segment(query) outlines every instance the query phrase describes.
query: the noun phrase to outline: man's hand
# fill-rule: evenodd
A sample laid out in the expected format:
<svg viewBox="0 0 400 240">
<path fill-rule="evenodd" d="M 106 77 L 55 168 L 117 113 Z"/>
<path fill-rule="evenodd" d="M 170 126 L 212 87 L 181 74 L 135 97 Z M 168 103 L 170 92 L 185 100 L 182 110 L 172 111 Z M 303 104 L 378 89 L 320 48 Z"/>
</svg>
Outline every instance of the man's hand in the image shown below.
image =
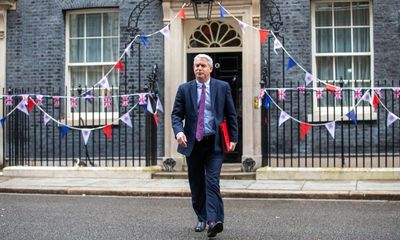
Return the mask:
<svg viewBox="0 0 400 240">
<path fill-rule="evenodd" d="M 237 143 L 231 142 L 230 141 L 229 151 L 231 152 L 235 150 L 236 144 Z"/>
<path fill-rule="evenodd" d="M 176 136 L 176 138 L 178 142 L 178 144 L 185 148 L 187 147 L 187 139 L 184 133 L 183 132 L 179 132 Z"/>
</svg>

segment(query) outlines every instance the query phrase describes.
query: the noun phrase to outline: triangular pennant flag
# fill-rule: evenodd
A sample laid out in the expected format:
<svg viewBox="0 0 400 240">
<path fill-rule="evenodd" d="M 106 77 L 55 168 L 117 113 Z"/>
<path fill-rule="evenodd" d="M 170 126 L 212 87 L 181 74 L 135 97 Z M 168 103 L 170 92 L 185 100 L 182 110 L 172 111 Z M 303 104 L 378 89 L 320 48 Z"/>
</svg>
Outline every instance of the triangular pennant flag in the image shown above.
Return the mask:
<svg viewBox="0 0 400 240">
<path fill-rule="evenodd" d="M 353 121 L 356 126 L 357 126 L 357 117 L 354 111 L 354 110 L 351 111 L 346 114 L 346 115 L 349 119 Z"/>
<path fill-rule="evenodd" d="M 35 103 L 33 99 L 31 98 L 29 98 L 28 101 L 28 112 L 31 112 L 35 105 Z"/>
<path fill-rule="evenodd" d="M 372 100 L 372 105 L 374 109 L 375 110 L 376 110 L 378 105 L 380 102 L 380 100 L 377 95 L 379 95 L 375 93 Z"/>
<path fill-rule="evenodd" d="M 85 92 L 83 95 L 84 97 L 89 103 L 93 103 L 94 97 L 92 94 L 92 91 L 87 91 L 89 92 Z M 102 79 L 100 82 L 103 81 Z M 107 83 L 108 85 L 108 82 Z"/>
<path fill-rule="evenodd" d="M 159 111 L 164 112 L 162 104 L 159 98 L 157 100 L 156 107 L 156 111 Z"/>
<path fill-rule="evenodd" d="M 11 95 L 7 95 L 6 98 L 6 106 L 12 106 L 13 104 L 13 96 Z"/>
<path fill-rule="evenodd" d="M 147 102 L 147 108 L 146 106 L 147 111 L 153 114 L 154 114 L 153 108 L 151 102 L 149 98 Z"/>
<path fill-rule="evenodd" d="M 6 117 L 2 117 L 0 120 L 2 127 L 3 129 L 5 126 Z"/>
<path fill-rule="evenodd" d="M 91 132 L 91 130 L 87 129 L 82 129 L 82 136 L 84 140 L 85 145 L 87 145 L 88 140 Z"/>
<path fill-rule="evenodd" d="M 305 80 L 306 86 L 310 84 L 312 82 L 313 82 L 314 77 L 313 76 L 313 75 L 307 72 L 305 78 Z"/>
<path fill-rule="evenodd" d="M 132 128 L 132 123 L 129 113 L 130 112 L 126 113 L 121 117 L 121 121 L 122 121 L 127 125 Z"/>
<path fill-rule="evenodd" d="M 112 141 L 112 125 L 108 125 L 104 127 L 103 126 L 103 131 L 107 138 L 111 141 Z"/>
<path fill-rule="evenodd" d="M 279 126 L 280 126 L 291 117 L 286 113 L 287 112 L 282 111 L 279 118 Z"/>
<path fill-rule="evenodd" d="M 48 125 L 47 124 L 50 120 L 50 116 L 46 113 L 44 113 L 43 117 L 44 125 Z"/>
<path fill-rule="evenodd" d="M 29 116 L 29 113 L 27 108 L 24 102 L 24 100 L 23 100 L 17 105 L 17 109 L 18 109 L 23 112 L 27 115 Z"/>
<path fill-rule="evenodd" d="M 282 45 L 280 41 L 276 38 L 275 37 L 274 44 L 274 50 L 275 54 L 278 54 L 276 50 L 279 49 L 283 48 L 282 47 Z"/>
<path fill-rule="evenodd" d="M 147 47 L 148 45 L 148 37 L 146 36 L 140 35 L 139 37 L 142 42 L 144 45 L 145 46 Z"/>
<path fill-rule="evenodd" d="M 303 140 L 307 134 L 309 130 L 311 127 L 311 125 L 306 123 L 301 122 L 300 125 L 301 139 Z"/>
<path fill-rule="evenodd" d="M 269 95 L 266 95 L 264 102 L 264 107 L 267 111 L 269 109 L 270 105 L 272 102 L 272 100 Z"/>
<path fill-rule="evenodd" d="M 124 71 L 125 69 L 123 64 L 121 60 L 118 60 L 116 64 L 115 63 L 114 68 L 120 70 L 120 71 Z"/>
<path fill-rule="evenodd" d="M 264 45 L 267 37 L 268 37 L 269 32 L 270 31 L 261 29 L 259 30 L 260 38 L 262 45 Z"/>
<path fill-rule="evenodd" d="M 67 134 L 69 130 L 68 126 L 64 125 L 61 125 L 61 136 L 63 139 L 65 135 L 66 137 L 66 133 Z"/>
<path fill-rule="evenodd" d="M 220 6 L 220 17 L 223 18 L 224 18 L 224 15 L 229 13 L 227 11 L 223 6 Z"/>
<path fill-rule="evenodd" d="M 241 21 L 239 21 L 239 25 L 243 33 L 244 33 L 244 31 L 249 25 Z"/>
<path fill-rule="evenodd" d="M 290 57 L 289 57 L 287 66 L 287 70 L 288 70 L 293 67 L 297 65 L 295 61 Z"/>
<path fill-rule="evenodd" d="M 186 16 L 183 8 L 182 7 L 178 13 L 178 15 L 181 19 L 185 20 L 183 19 L 186 19 Z"/>
<path fill-rule="evenodd" d="M 369 91 L 369 90 L 365 92 L 361 99 L 362 100 L 370 103 L 371 99 L 371 97 Z"/>
<path fill-rule="evenodd" d="M 154 113 L 153 116 L 155 122 L 157 127 L 158 127 L 158 118 L 157 113 Z"/>
<path fill-rule="evenodd" d="M 131 57 L 131 45 L 130 43 L 124 51 L 129 58 Z"/>
<path fill-rule="evenodd" d="M 396 115 L 391 112 L 389 112 L 387 119 L 387 127 L 389 126 L 397 120 L 398 118 Z"/>
<path fill-rule="evenodd" d="M 168 39 L 171 39 L 169 27 L 169 25 L 165 26 L 163 29 L 162 28 L 160 32 Z"/>
<path fill-rule="evenodd" d="M 110 89 L 109 82 L 106 76 L 104 76 L 99 82 L 100 85 L 104 88 L 108 89 L 108 90 Z"/>
<path fill-rule="evenodd" d="M 335 138 L 335 121 L 327 123 L 326 122 L 325 126 L 328 131 L 332 137 L 333 138 Z"/>
</svg>

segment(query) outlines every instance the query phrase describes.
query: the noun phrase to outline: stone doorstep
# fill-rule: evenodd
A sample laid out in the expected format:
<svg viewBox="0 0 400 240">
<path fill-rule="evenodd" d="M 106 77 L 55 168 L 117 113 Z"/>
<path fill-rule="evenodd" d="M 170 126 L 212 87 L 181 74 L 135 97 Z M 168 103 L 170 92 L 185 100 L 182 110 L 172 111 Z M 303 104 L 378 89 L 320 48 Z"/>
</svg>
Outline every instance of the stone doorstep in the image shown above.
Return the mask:
<svg viewBox="0 0 400 240">
<path fill-rule="evenodd" d="M 255 180 L 256 178 L 256 173 L 254 172 L 221 172 L 221 179 L 230 180 Z M 157 172 L 159 173 L 154 173 L 152 178 L 155 179 L 187 179 L 188 177 L 187 172 Z"/>
<path fill-rule="evenodd" d="M 7 167 L 3 169 L 3 175 L 6 177 L 32 177 L 55 178 L 106 178 L 125 179 L 129 178 L 134 179 L 151 179 L 153 173 L 162 171 L 160 166 L 142 167 L 42 167 L 20 166 L 14 166 L 12 167 Z"/>
<path fill-rule="evenodd" d="M 400 168 L 284 168 L 265 167 L 257 169 L 256 174 L 256 179 L 259 180 L 400 180 Z"/>
</svg>

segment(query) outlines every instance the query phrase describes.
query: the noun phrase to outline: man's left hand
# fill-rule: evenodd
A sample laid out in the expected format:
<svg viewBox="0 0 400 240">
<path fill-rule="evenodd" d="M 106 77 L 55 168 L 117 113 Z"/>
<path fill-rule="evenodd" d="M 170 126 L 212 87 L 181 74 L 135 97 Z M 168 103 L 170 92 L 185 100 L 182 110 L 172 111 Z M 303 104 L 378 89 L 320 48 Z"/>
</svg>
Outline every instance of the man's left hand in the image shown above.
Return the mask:
<svg viewBox="0 0 400 240">
<path fill-rule="evenodd" d="M 236 144 L 237 143 L 231 142 L 230 141 L 229 151 L 231 152 L 235 150 Z"/>
</svg>

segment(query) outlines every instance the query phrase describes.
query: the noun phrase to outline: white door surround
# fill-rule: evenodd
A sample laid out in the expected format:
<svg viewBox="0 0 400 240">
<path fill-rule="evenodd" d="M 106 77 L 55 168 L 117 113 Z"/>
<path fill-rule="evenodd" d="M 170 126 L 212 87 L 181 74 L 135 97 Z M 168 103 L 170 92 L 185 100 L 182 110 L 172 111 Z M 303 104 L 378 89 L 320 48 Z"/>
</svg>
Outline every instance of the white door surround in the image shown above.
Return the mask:
<svg viewBox="0 0 400 240">
<path fill-rule="evenodd" d="M 201 22 L 195 19 L 192 8 L 186 6 L 185 11 L 187 19 L 182 21 L 179 17 L 171 23 L 170 28 L 171 40 L 164 39 L 164 67 L 165 71 L 164 82 L 164 107 L 165 113 L 164 118 L 165 124 L 164 147 L 165 145 L 164 158 L 172 158 L 177 161 L 176 169 L 181 170 L 184 163 L 184 157 L 176 151 L 177 145 L 173 131 L 171 127 L 171 115 L 174 100 L 178 86 L 186 81 L 186 75 L 187 63 L 186 56 L 188 52 L 187 36 L 191 34 L 190 29 L 194 30 Z M 260 110 L 253 108 L 253 97 L 258 95 L 260 77 L 261 47 L 259 32 L 248 27 L 242 35 L 242 45 L 241 49 L 243 61 L 242 85 L 243 123 L 242 129 L 246 129 L 243 133 L 243 151 L 242 160 L 251 157 L 257 162 L 256 167 L 261 166 L 261 115 Z M 259 27 L 260 19 L 260 0 L 233 0 L 228 2 L 224 2 L 223 6 L 234 16 L 244 22 L 255 27 Z M 176 0 L 163 1 L 164 24 L 168 24 L 176 15 L 180 9 L 182 1 Z M 226 21 L 220 18 L 219 13 L 219 6 L 214 4 L 212 18 L 212 20 L 217 20 Z M 231 25 L 238 29 L 238 23 L 233 19 L 226 15 L 226 20 Z M 202 8 L 198 12 L 204 12 L 207 10 Z M 221 52 L 221 49 L 216 48 L 216 52 Z M 211 47 L 205 50 L 210 52 Z M 195 52 L 200 52 L 197 48 Z M 236 48 L 231 51 L 239 50 Z"/>
</svg>

